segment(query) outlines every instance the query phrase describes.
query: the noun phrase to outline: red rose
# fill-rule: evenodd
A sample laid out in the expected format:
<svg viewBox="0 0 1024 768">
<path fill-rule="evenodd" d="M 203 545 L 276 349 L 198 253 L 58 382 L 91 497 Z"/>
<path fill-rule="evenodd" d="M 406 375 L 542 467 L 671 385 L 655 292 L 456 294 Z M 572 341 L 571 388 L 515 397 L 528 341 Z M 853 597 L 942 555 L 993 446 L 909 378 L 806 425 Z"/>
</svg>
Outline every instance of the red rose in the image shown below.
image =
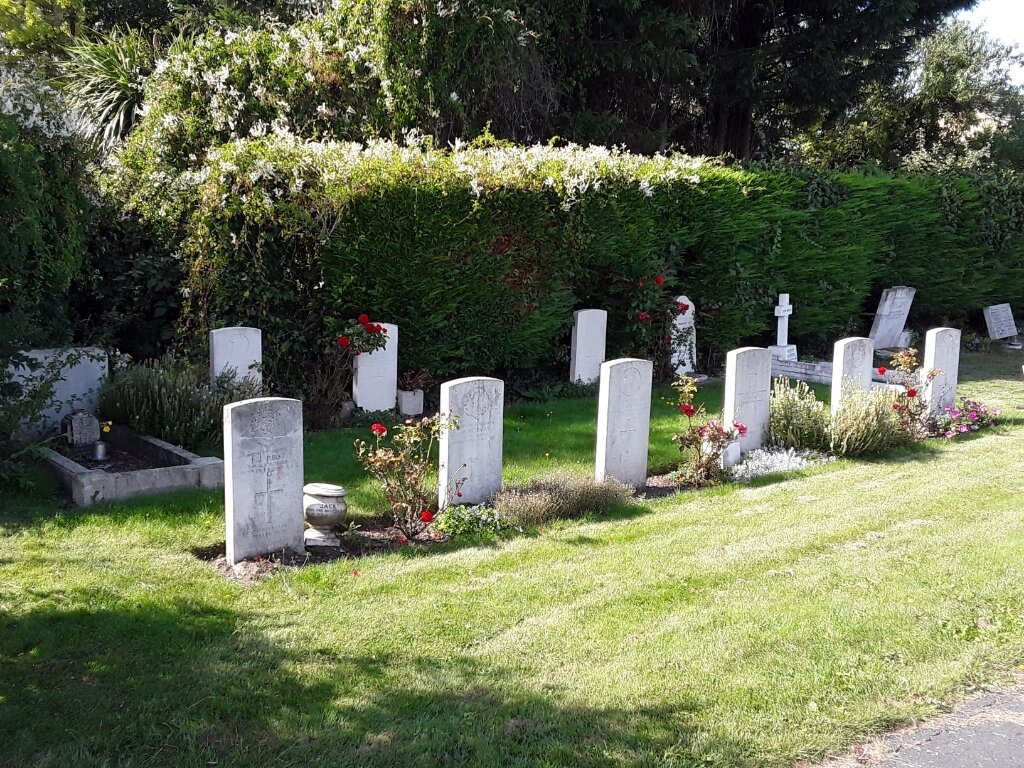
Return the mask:
<svg viewBox="0 0 1024 768">
<path fill-rule="evenodd" d="M 744 423 L 734 421 L 733 424 L 734 427 L 740 436 L 744 436 L 748 433 L 748 428 Z"/>
<path fill-rule="evenodd" d="M 650 314 L 645 311 L 639 311 L 637 317 L 640 322 L 646 322 L 650 320 Z"/>
<path fill-rule="evenodd" d="M 456 496 L 460 498 L 464 495 L 462 493 L 461 491 L 457 491 Z"/>
<path fill-rule="evenodd" d="M 680 407 L 680 411 L 689 418 L 693 417 L 695 413 L 695 409 L 693 405 L 689 404 L 681 404 Z"/>
<path fill-rule="evenodd" d="M 881 366 L 877 368 L 877 373 L 880 375 L 884 375 L 887 373 L 887 369 L 885 366 Z"/>
<path fill-rule="evenodd" d="M 909 388 L 906 393 L 907 397 L 911 398 L 915 398 L 916 397 L 918 393 L 916 389 L 912 388 Z"/>
<path fill-rule="evenodd" d="M 664 284 L 665 280 L 664 276 L 660 275 L 658 275 L 655 279 L 656 284 L 660 286 Z"/>
<path fill-rule="evenodd" d="M 358 316 L 357 320 L 359 324 L 366 325 L 371 321 L 367 313 L 363 313 Z"/>
<path fill-rule="evenodd" d="M 364 331 L 368 333 L 373 333 L 373 327 L 374 326 L 369 323 L 365 323 L 362 327 L 363 327 Z"/>
<path fill-rule="evenodd" d="M 678 314 L 684 314 L 690 309 L 690 305 L 684 302 L 680 302 L 677 304 Z"/>
<path fill-rule="evenodd" d="M 370 429 L 370 430 L 376 437 L 380 438 L 386 436 L 388 431 L 386 427 L 382 424 L 378 422 L 373 424 Z"/>
<path fill-rule="evenodd" d="M 667 334 L 664 338 L 665 343 L 670 344 L 671 344 L 672 340 L 672 336 Z"/>
<path fill-rule="evenodd" d="M 424 509 L 420 514 L 420 518 L 421 522 L 427 524 L 431 523 L 434 519 L 434 514 L 428 509 Z"/>
<path fill-rule="evenodd" d="M 894 410 L 900 410 L 902 406 L 901 405 L 900 403 L 896 402 L 894 402 L 892 406 Z"/>
<path fill-rule="evenodd" d="M 337 342 L 339 346 L 343 348 L 348 348 L 351 344 L 351 339 L 347 336 L 340 336 Z"/>
</svg>

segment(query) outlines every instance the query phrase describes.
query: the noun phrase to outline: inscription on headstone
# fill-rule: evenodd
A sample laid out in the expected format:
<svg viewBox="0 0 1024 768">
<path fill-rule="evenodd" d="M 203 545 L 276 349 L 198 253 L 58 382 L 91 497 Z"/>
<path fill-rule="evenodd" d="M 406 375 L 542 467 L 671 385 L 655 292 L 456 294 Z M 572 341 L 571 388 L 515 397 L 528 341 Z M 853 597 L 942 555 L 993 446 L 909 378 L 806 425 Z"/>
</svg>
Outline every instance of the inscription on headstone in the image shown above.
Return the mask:
<svg viewBox="0 0 1024 768">
<path fill-rule="evenodd" d="M 866 390 L 871 387 L 873 361 L 874 343 L 871 338 L 853 337 L 837 341 L 834 346 L 831 393 L 831 410 L 834 415 L 840 410 L 844 396 L 857 389 Z"/>
<path fill-rule="evenodd" d="M 646 486 L 650 415 L 652 394 L 653 364 L 650 360 L 626 358 L 605 362 L 601 367 L 598 413 L 595 476 L 598 481 L 611 478 L 635 487 Z"/>
<path fill-rule="evenodd" d="M 486 502 L 501 489 L 503 448 L 503 412 L 504 382 L 498 379 L 486 377 L 468 377 L 447 382 L 441 385 L 440 411 L 443 418 L 453 417 L 457 422 L 457 429 L 442 428 L 439 438 L 439 509 L 452 504 L 478 504 Z"/>
<path fill-rule="evenodd" d="M 224 407 L 224 454 L 227 561 L 232 564 L 249 557 L 287 549 L 303 552 L 303 442 L 301 401 L 283 398 L 258 398 L 230 404 Z"/>
<path fill-rule="evenodd" d="M 924 380 L 921 395 L 923 402 L 930 412 L 936 415 L 942 414 L 944 408 L 954 406 L 956 402 L 961 334 L 961 330 L 950 328 L 938 328 L 927 331 L 923 367 Z M 927 378 L 932 370 L 938 371 L 931 379 Z"/>
<path fill-rule="evenodd" d="M 876 348 L 882 349 L 899 347 L 904 339 L 903 334 L 916 289 L 908 286 L 896 286 L 884 290 L 882 294 L 869 336 L 873 341 Z"/>
<path fill-rule="evenodd" d="M 211 382 L 226 371 L 232 370 L 237 381 L 248 377 L 258 383 L 262 383 L 262 375 L 260 369 L 262 362 L 262 334 L 260 329 L 247 327 L 230 327 L 214 330 L 209 332 L 210 360 L 210 372 Z"/>
<path fill-rule="evenodd" d="M 1010 304 L 1006 303 L 987 307 L 983 311 L 989 336 L 994 339 L 1005 339 L 1015 337 L 1018 332 Z"/>
<path fill-rule="evenodd" d="M 747 426 L 747 433 L 739 438 L 740 451 L 745 452 L 762 446 L 767 436 L 770 413 L 771 367 L 772 356 L 766 348 L 747 347 L 729 351 L 726 361 L 725 396 L 723 412 L 723 426 L 728 429 L 735 421 Z"/>
</svg>

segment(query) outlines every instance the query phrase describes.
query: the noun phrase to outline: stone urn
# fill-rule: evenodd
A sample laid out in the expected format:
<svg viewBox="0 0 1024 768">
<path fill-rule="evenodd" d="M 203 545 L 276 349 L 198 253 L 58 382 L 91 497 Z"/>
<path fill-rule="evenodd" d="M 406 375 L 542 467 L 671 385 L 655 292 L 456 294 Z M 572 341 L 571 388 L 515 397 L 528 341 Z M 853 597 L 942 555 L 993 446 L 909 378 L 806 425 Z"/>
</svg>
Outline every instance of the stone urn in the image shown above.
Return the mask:
<svg viewBox="0 0 1024 768">
<path fill-rule="evenodd" d="M 399 389 L 397 392 L 397 405 L 399 413 L 404 416 L 416 416 L 422 414 L 424 410 L 424 389 L 406 390 Z"/>
<path fill-rule="evenodd" d="M 310 483 L 303 486 L 303 498 L 304 520 L 309 527 L 305 530 L 304 541 L 307 546 L 340 546 L 340 539 L 332 529 L 344 520 L 347 514 L 346 489 L 342 486 L 325 483 Z"/>
</svg>

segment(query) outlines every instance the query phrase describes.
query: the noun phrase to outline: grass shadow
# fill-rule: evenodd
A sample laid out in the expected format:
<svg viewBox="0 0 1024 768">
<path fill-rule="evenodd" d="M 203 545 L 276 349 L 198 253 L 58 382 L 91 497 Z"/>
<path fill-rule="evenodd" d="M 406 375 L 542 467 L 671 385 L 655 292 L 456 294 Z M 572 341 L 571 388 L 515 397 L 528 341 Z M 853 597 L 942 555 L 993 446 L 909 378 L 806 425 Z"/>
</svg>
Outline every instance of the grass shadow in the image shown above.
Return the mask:
<svg viewBox="0 0 1024 768">
<path fill-rule="evenodd" d="M 681 759 L 685 764 L 753 765 L 748 745 L 722 735 L 694 732 L 695 709 L 681 694 L 655 707 L 587 707 L 553 686 L 523 685 L 523 673 L 439 649 L 435 655 L 413 648 L 399 654 L 384 652 L 352 654 L 309 638 L 294 639 L 287 647 L 273 642 L 258 617 L 194 601 L 69 611 L 52 606 L 0 620 L 0 658 L 5 672 L 0 683 L 0 766 L 217 765 L 226 768 L 274 765 L 345 766 L 654 766 Z"/>
</svg>

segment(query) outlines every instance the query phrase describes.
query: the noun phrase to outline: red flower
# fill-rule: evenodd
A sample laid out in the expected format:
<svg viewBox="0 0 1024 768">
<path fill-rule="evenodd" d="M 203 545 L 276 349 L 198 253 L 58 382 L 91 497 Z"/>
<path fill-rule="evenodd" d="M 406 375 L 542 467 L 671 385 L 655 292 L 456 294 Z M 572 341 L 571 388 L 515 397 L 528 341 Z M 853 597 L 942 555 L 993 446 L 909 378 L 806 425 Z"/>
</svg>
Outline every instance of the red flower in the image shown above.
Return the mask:
<svg viewBox="0 0 1024 768">
<path fill-rule="evenodd" d="M 370 429 L 370 430 L 376 437 L 380 438 L 386 436 L 388 431 L 386 427 L 382 424 L 378 422 L 373 424 Z"/>
<path fill-rule="evenodd" d="M 672 336 L 667 334 L 664 338 L 665 343 L 671 344 L 672 340 Z"/>
<path fill-rule="evenodd" d="M 911 398 L 915 398 L 916 397 L 918 393 L 916 389 L 912 388 L 909 388 L 906 393 L 907 397 Z"/>
<path fill-rule="evenodd" d="M 655 279 L 656 284 L 660 286 L 664 284 L 665 280 L 664 276 L 660 275 L 658 275 Z"/>
<path fill-rule="evenodd" d="M 680 407 L 680 411 L 689 418 L 693 417 L 695 413 L 695 409 L 693 405 L 689 404 L 681 404 Z"/>
<path fill-rule="evenodd" d="M 649 312 L 643 311 L 639 311 L 637 317 L 638 321 L 642 322 L 646 322 L 650 320 L 650 316 Z"/>
<path fill-rule="evenodd" d="M 896 402 L 894 402 L 892 406 L 894 410 L 900 410 L 902 406 L 901 405 L 900 403 Z"/>
<path fill-rule="evenodd" d="M 464 495 L 462 493 L 461 491 L 457 491 L 456 496 L 460 498 Z"/>
<path fill-rule="evenodd" d="M 337 342 L 339 346 L 343 348 L 348 348 L 351 344 L 351 339 L 347 336 L 340 336 Z"/>
<path fill-rule="evenodd" d="M 677 304 L 678 314 L 684 314 L 690 309 L 690 305 L 684 302 L 680 302 Z"/>
<path fill-rule="evenodd" d="M 877 373 L 880 375 L 885 375 L 888 369 L 884 366 L 879 366 L 877 369 Z"/>
<path fill-rule="evenodd" d="M 370 322 L 369 314 L 363 313 L 358 316 L 357 320 L 359 324 L 365 325 Z"/>
<path fill-rule="evenodd" d="M 368 333 L 373 333 L 373 327 L 374 326 L 369 323 L 365 323 L 364 325 L 363 323 L 363 329 Z"/>
<path fill-rule="evenodd" d="M 431 523 L 434 519 L 434 514 L 428 509 L 424 509 L 420 514 L 420 518 L 421 522 L 427 524 Z"/>
<path fill-rule="evenodd" d="M 734 421 L 733 424 L 734 427 L 740 436 L 744 436 L 748 433 L 748 428 L 744 423 Z"/>
<path fill-rule="evenodd" d="M 358 577 L 360 575 L 360 571 L 358 569 L 354 569 L 353 571 L 353 575 L 354 577 Z"/>
</svg>

